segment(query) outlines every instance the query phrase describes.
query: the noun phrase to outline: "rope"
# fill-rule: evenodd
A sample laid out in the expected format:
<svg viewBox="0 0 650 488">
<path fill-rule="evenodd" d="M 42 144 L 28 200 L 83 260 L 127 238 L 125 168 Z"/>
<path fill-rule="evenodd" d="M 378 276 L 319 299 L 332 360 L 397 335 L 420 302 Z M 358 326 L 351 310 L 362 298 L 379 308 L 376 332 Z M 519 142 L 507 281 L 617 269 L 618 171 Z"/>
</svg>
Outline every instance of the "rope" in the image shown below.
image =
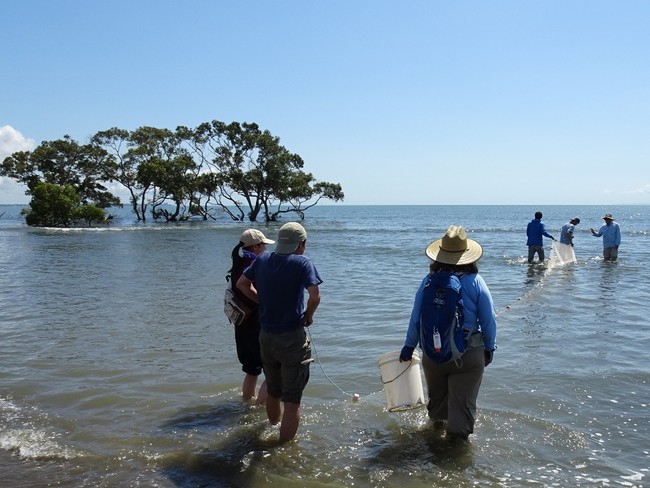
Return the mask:
<svg viewBox="0 0 650 488">
<path fill-rule="evenodd" d="M 318 364 L 323 374 L 328 381 L 343 394 L 348 396 L 352 396 L 355 401 L 361 397 L 357 394 L 352 394 L 339 387 L 327 374 L 323 366 L 311 335 L 309 328 L 306 328 L 307 334 L 309 338 L 313 352 L 316 358 L 315 360 Z M 533 293 L 537 287 L 543 285 L 544 278 L 553 267 L 546 268 L 546 272 L 537 284 L 525 294 L 517 299 L 517 301 L 521 301 Z M 412 363 L 409 363 L 409 366 L 396 377 L 388 381 L 382 381 L 383 384 L 387 384 L 396 380 L 410 369 Z M 495 312 L 496 317 L 507 311 L 511 310 L 513 304 L 503 307 Z M 379 393 L 382 390 L 380 390 L 363 396 L 367 396 Z"/>
<path fill-rule="evenodd" d="M 352 393 L 347 392 L 338 386 L 327 374 L 321 362 L 312 337 L 309 328 L 306 328 L 307 334 L 309 338 L 311 344 L 312 350 L 316 358 L 316 362 L 318 363 L 321 370 L 323 374 L 332 385 L 345 395 L 350 396 L 356 401 L 361 397 L 356 393 L 352 394 Z M 369 394 L 370 395 L 377 393 L 380 391 Z M 363 396 L 368 396 L 367 394 Z"/>
<path fill-rule="evenodd" d="M 517 301 L 521 301 L 532 294 L 537 287 L 542 285 L 543 283 L 543 277 L 539 282 L 535 284 L 535 286 L 521 297 L 517 298 Z M 507 311 L 511 310 L 513 304 L 505 306 L 495 312 L 496 317 Z"/>
<path fill-rule="evenodd" d="M 541 277 L 537 283 L 521 297 L 517 298 L 517 301 L 522 301 L 534 293 L 538 287 L 543 286 L 545 278 L 549 276 L 550 272 L 557 267 L 562 267 L 568 264 L 576 263 L 574 256 L 574 260 L 565 261 L 562 257 L 556 241 L 552 241 L 552 247 L 554 252 L 549 259 L 545 269 Z M 501 308 L 495 312 L 497 317 L 502 313 L 511 309 L 513 304 Z"/>
</svg>

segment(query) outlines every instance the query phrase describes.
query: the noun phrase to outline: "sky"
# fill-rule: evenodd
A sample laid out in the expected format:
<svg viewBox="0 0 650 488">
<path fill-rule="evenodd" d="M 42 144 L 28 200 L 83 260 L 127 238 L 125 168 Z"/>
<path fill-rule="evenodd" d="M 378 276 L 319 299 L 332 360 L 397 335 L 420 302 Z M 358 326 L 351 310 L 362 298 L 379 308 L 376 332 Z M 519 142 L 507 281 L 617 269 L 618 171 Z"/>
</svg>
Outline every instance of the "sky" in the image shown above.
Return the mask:
<svg viewBox="0 0 650 488">
<path fill-rule="evenodd" d="M 420 0 L 240 1 L 210 0 L 110 0 L 23 0 L 3 3 L 0 18 L 0 161 L 10 154 L 68 135 L 84 145 L 94 133 L 114 127 L 129 130 L 149 126 L 171 129 L 213 121 L 254 122 L 278 138 L 286 149 L 300 155 L 316 180 L 342 184 L 346 205 L 431 204 L 595 205 L 650 204 L 650 2 L 645 0 Z M 0 203 L 28 203 L 22 186 L 0 177 Z"/>
</svg>

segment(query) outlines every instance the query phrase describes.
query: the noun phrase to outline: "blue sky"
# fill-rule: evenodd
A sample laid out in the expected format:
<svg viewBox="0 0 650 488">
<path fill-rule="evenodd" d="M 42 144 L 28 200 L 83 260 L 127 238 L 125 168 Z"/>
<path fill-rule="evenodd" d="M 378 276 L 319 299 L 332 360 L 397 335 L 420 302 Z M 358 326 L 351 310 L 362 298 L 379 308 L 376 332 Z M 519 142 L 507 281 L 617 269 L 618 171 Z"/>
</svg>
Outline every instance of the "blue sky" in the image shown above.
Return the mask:
<svg viewBox="0 0 650 488">
<path fill-rule="evenodd" d="M 173 129 L 180 125 L 192 127 L 210 120 L 255 122 L 279 138 L 286 148 L 301 155 L 317 180 L 341 183 L 347 204 L 650 204 L 650 2 L 643 0 L 599 1 L 565 0 L 369 1 L 363 0 L 303 1 L 151 1 L 23 0 L 3 3 L 0 19 L 0 158 L 68 134 L 83 144 L 97 131 L 115 127 L 131 130 L 146 125 Z M 7 179 L 0 181 L 0 203 L 27 203 L 23 190 Z"/>
</svg>

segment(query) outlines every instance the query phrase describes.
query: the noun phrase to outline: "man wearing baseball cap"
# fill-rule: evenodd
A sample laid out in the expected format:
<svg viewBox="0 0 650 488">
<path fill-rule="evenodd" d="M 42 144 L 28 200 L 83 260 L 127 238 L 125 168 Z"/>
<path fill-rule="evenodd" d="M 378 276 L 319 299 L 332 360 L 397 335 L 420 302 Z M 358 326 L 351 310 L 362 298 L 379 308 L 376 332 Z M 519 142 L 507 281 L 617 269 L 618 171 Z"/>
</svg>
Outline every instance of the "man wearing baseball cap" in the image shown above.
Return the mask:
<svg viewBox="0 0 650 488">
<path fill-rule="evenodd" d="M 313 323 L 313 315 L 320 302 L 319 286 L 322 281 L 312 261 L 304 255 L 308 235 L 303 226 L 295 222 L 283 224 L 279 231 L 274 252 L 261 254 L 238 280 L 237 286 L 246 296 L 259 303 L 259 319 L 261 327 L 260 342 L 263 367 L 267 383 L 268 396 L 266 402 L 267 416 L 272 426 L 280 422 L 280 442 L 287 442 L 294 438 L 300 422 L 300 402 L 309 377 L 309 367 L 312 360 L 310 343 L 304 329 Z M 308 295 L 306 307 L 304 301 L 305 289 Z M 284 413 L 280 404 L 284 402 Z"/>
<path fill-rule="evenodd" d="M 573 241 L 575 226 L 579 224 L 581 220 L 577 217 L 574 217 L 566 224 L 562 227 L 560 237 L 560 243 L 569 245 L 572 247 L 574 246 Z"/>
</svg>

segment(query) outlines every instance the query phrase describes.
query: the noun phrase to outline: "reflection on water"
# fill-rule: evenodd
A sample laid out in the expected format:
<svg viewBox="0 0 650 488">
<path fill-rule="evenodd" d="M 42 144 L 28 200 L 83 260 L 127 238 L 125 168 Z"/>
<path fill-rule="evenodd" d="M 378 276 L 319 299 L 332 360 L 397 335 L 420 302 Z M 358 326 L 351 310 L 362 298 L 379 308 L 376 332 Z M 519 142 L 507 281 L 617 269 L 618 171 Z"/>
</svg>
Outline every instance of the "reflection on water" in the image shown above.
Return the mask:
<svg viewBox="0 0 650 488">
<path fill-rule="evenodd" d="M 404 429 L 395 432 L 391 432 L 384 438 L 376 440 L 370 448 L 374 450 L 374 455 L 367 466 L 376 468 L 382 466 L 392 470 L 399 469 L 430 472 L 436 471 L 461 471 L 473 465 L 472 448 L 471 442 L 458 439 L 451 439 L 446 437 L 444 428 L 437 428 L 433 422 L 427 422 L 424 426 L 416 430 Z"/>
<path fill-rule="evenodd" d="M 231 430 L 225 435 L 219 437 L 211 447 L 202 449 L 197 452 L 179 452 L 165 458 L 162 463 L 162 471 L 176 486 L 181 487 L 193 488 L 199 486 L 210 487 L 239 486 L 243 487 L 254 486 L 254 482 L 258 477 L 258 466 L 265 456 L 269 448 L 264 446 L 260 439 L 260 435 L 265 429 L 265 425 L 260 423 L 253 426 L 241 426 Z"/>
<path fill-rule="evenodd" d="M 546 273 L 547 269 L 544 264 L 532 264 L 528 266 L 526 276 L 525 285 L 530 287 L 535 286 L 543 279 Z"/>
<path fill-rule="evenodd" d="M 622 271 L 623 266 L 619 266 L 619 261 L 606 261 L 604 259 L 598 260 L 599 268 L 599 285 L 600 298 L 604 300 L 614 299 L 616 289 L 620 287 L 624 271 Z"/>
</svg>

